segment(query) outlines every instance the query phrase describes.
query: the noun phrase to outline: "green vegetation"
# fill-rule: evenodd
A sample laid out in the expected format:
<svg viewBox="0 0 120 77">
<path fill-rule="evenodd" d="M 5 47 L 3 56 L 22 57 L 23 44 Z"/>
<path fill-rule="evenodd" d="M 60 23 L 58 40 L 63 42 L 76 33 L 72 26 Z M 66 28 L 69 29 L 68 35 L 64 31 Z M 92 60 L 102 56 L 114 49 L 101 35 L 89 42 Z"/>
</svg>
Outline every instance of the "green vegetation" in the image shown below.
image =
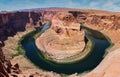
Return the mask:
<svg viewBox="0 0 120 77">
<path fill-rule="evenodd" d="M 12 59 L 13 58 L 20 55 L 24 55 L 25 53 L 22 47 L 20 46 L 18 46 L 16 50 L 19 51 L 17 53 L 12 55 Z"/>
<path fill-rule="evenodd" d="M 88 43 L 87 41 L 86 46 L 83 52 L 79 54 L 74 55 L 70 57 L 66 58 L 62 60 L 63 59 L 58 60 L 49 58 L 50 57 L 46 56 L 46 53 L 42 53 L 42 51 L 40 52 L 35 45 L 35 43 L 34 43 L 36 38 L 40 35 L 41 35 L 42 32 L 38 31 L 34 30 L 36 31 L 33 31 L 23 36 L 18 43 L 18 52 L 14 57 L 19 55 L 23 55 L 27 58 L 37 66 L 41 66 L 39 67 L 42 68 L 46 70 L 50 70 L 60 73 L 66 73 L 66 75 L 64 74 L 61 75 L 66 76 L 67 76 L 67 74 L 73 73 L 76 72 L 84 72 L 84 73 L 89 71 L 98 65 L 101 60 L 102 60 L 101 55 L 102 57 L 104 53 L 103 54 L 99 53 L 99 51 L 103 51 L 104 52 L 104 50 L 108 47 L 107 45 L 105 49 L 104 47 L 106 45 L 103 45 L 103 43 L 99 45 L 99 43 L 97 43 L 97 50 L 96 49 L 94 46 L 96 46 L 96 44 L 94 40 L 92 40 L 89 36 L 87 37 L 86 35 L 87 40 L 88 38 Z M 100 39 L 97 42 L 100 40 L 107 40 L 105 35 L 104 37 L 103 33 L 100 37 L 96 35 L 99 34 L 99 32 L 96 32 L 98 33 L 94 35 L 91 33 L 95 33 L 96 31 L 97 30 L 92 31 L 94 30 L 88 28 L 84 26 L 84 29 L 88 34 L 89 35 L 94 37 L 95 36 L 95 38 Z M 27 53 L 28 55 L 24 54 Z M 98 50 L 99 47 L 100 50 Z M 100 55 L 100 57 L 98 56 L 99 55 Z M 30 45 L 29 43 L 30 41 Z M 97 58 L 101 58 L 99 59 Z M 25 53 L 22 53 L 23 52 Z"/>
<path fill-rule="evenodd" d="M 34 30 L 22 36 L 18 42 L 18 47 L 16 48 L 17 52 L 16 54 L 11 55 L 12 57 L 13 58 L 20 55 L 24 55 L 25 57 L 25 53 L 24 49 L 22 45 L 22 43 L 24 43 L 26 42 L 22 40 L 26 38 L 24 37 L 28 38 L 26 37 L 33 37 L 33 34 L 35 39 L 39 36 L 39 34 L 40 30 L 36 30 L 38 31 Z"/>
<path fill-rule="evenodd" d="M 52 61 L 56 63 L 73 63 L 81 60 L 88 56 L 92 50 L 94 46 L 94 42 L 90 39 L 89 40 L 89 36 L 88 38 L 87 36 L 88 42 L 85 47 L 83 51 L 82 52 L 84 53 L 80 53 L 72 56 L 64 59 L 61 59 L 57 60 L 59 59 L 54 59 L 47 56 L 49 55 L 45 54 L 44 55 L 44 56 L 47 60 Z M 41 33 L 44 33 L 39 31 L 41 30 L 35 30 L 31 32 L 21 37 L 21 38 L 18 43 L 18 46 L 16 50 L 19 51 L 15 54 L 11 56 L 14 58 L 15 56 L 24 55 L 25 53 L 24 48 L 22 46 L 23 43 L 26 43 L 26 41 L 24 41 L 27 37 L 30 38 L 29 37 L 33 37 L 33 39 L 36 39 L 39 35 L 40 37 Z M 95 30 L 91 29 L 87 27 L 83 24 L 81 24 L 82 28 L 86 31 L 87 31 L 87 32 L 89 35 L 94 37 L 98 39 L 105 40 L 106 40 L 106 38 L 110 40 L 108 37 L 103 35 L 102 33 Z M 28 39 L 30 40 L 32 39 L 30 39 Z"/>
</svg>

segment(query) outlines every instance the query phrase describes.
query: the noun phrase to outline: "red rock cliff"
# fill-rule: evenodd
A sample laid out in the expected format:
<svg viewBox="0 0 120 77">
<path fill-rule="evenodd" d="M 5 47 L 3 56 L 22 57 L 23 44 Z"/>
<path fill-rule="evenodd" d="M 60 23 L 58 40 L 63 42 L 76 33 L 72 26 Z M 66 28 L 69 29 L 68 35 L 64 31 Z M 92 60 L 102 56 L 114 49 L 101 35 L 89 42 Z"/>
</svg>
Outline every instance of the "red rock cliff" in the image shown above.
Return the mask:
<svg viewBox="0 0 120 77">
<path fill-rule="evenodd" d="M 9 36 L 13 36 L 19 31 L 24 31 L 29 27 L 33 27 L 43 25 L 41 24 L 45 21 L 49 21 L 47 20 L 51 21 L 52 17 L 56 14 L 56 12 L 62 11 L 60 10 L 59 10 L 55 11 L 57 10 L 43 11 L 45 10 L 40 11 L 36 10 L 37 11 L 32 11 L 26 12 L 28 11 L 22 12 L 12 12 L 0 13 L 0 77 L 4 77 L 4 76 L 8 77 L 8 74 L 12 68 L 12 65 L 9 60 L 6 60 L 2 52 L 1 46 L 2 47 L 4 46 L 4 42 Z M 64 10 L 65 9 L 61 10 L 66 12 L 66 11 L 70 13 L 75 17 L 76 21 L 77 22 L 90 24 L 101 28 L 103 29 L 114 30 L 119 30 L 120 28 L 120 13 L 114 13 L 101 11 L 87 10 L 72 10 L 70 9 Z M 68 22 L 69 20 L 69 18 L 71 17 L 67 17 Z M 29 24 L 29 26 L 26 25 Z"/>
</svg>

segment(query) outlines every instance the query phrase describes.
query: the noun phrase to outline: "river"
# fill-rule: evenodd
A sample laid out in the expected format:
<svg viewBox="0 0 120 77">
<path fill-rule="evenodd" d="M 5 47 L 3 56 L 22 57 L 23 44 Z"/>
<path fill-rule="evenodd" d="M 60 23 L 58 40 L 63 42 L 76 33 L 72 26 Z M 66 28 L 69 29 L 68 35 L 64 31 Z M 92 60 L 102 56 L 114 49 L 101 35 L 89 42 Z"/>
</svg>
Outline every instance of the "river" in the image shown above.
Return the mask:
<svg viewBox="0 0 120 77">
<path fill-rule="evenodd" d="M 25 50 L 25 54 L 28 59 L 33 63 L 40 68 L 45 70 L 52 71 L 60 73 L 64 73 L 68 74 L 73 73 L 77 73 L 75 72 L 79 73 L 90 70 L 94 69 L 102 60 L 105 53 L 105 49 L 109 47 L 110 46 L 110 42 L 106 39 L 99 39 L 94 37 L 90 35 L 88 35 L 90 34 L 86 32 L 85 36 L 90 39 L 94 42 L 94 46 L 91 53 L 85 58 L 81 61 L 80 61 L 73 63 L 63 64 L 55 63 L 46 59 L 42 53 L 38 50 L 35 44 L 35 39 L 32 37 L 36 34 L 34 33 L 28 34 L 30 35 L 26 37 L 25 35 L 23 40 L 21 40 L 22 49 L 23 48 Z M 42 28 L 43 32 L 44 30 L 49 28 L 48 24 L 45 28 Z"/>
</svg>

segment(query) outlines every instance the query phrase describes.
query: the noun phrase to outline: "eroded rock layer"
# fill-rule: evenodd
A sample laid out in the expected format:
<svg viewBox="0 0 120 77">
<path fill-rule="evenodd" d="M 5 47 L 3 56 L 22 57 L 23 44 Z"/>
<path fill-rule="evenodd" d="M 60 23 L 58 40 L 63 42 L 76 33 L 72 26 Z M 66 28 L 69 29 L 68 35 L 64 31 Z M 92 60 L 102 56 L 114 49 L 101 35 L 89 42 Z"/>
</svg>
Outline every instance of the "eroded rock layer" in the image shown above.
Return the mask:
<svg viewBox="0 0 120 77">
<path fill-rule="evenodd" d="M 67 19 L 70 23 L 73 17 L 70 17 L 72 13 L 72 15 L 73 15 L 76 20 L 73 22 L 83 22 L 89 25 L 89 27 L 94 29 L 99 30 L 109 37 L 114 44 L 114 46 L 109 50 L 108 51 L 110 54 L 108 58 L 107 56 L 104 61 L 102 61 L 100 65 L 98 65 L 99 68 L 96 69 L 87 76 L 87 77 L 108 77 L 106 76 L 113 77 L 111 76 L 118 77 L 119 75 L 119 69 L 117 69 L 120 65 L 118 57 L 116 59 L 115 56 L 118 56 L 120 50 L 117 50 L 115 55 L 110 52 L 113 52 L 114 54 L 114 50 L 120 47 L 120 13 L 109 12 L 96 10 L 88 10 L 70 9 L 63 9 L 53 8 L 51 9 L 42 9 L 29 10 L 14 12 L 1 12 L 0 15 L 0 49 L 2 48 L 2 50 L 0 50 L 0 54 L 4 56 L 0 56 L 0 76 L 7 76 L 8 72 L 6 72 L 6 68 L 4 67 L 6 62 L 5 63 L 4 57 L 5 57 L 10 60 L 12 60 L 13 59 L 9 58 L 11 54 L 11 51 L 16 52 L 16 50 L 11 47 L 6 46 L 10 43 L 6 43 L 6 40 L 11 41 L 8 37 L 13 38 L 14 35 L 16 39 L 20 39 L 20 33 L 18 35 L 18 32 L 24 32 L 27 31 L 28 28 L 36 28 L 45 23 L 49 20 L 52 22 L 51 19 L 56 16 L 54 16 L 56 13 L 61 11 L 64 12 L 68 12 L 70 13 L 68 17 L 69 18 L 62 19 L 66 21 Z M 58 37 L 58 39 L 60 35 L 62 35 L 62 30 L 57 28 L 58 27 L 53 26 L 52 31 L 53 29 L 53 33 L 55 33 L 57 32 Z M 38 75 L 37 76 L 35 75 L 34 74 L 30 75 L 31 76 L 36 76 L 36 77 L 45 76 L 54 77 L 52 76 L 60 77 L 53 73 L 51 74 L 53 75 L 48 75 L 45 73 L 47 75 L 42 75 L 37 73 L 34 73 Z M 23 76 L 29 76 L 29 75 L 28 74 L 31 70 L 30 71 L 26 70 L 29 72 L 24 72 L 24 75 L 20 74 Z M 27 67 L 22 67 L 22 65 L 18 60 L 18 65 L 19 63 L 21 67 L 19 68 L 29 68 L 26 66 Z M 108 63 L 112 66 L 105 67 L 104 67 L 105 64 L 106 66 Z M 112 61 L 110 60 L 108 61 L 109 58 L 111 58 L 112 55 Z M 11 63 L 7 61 L 8 65 L 11 65 Z M 15 58 L 15 61 L 13 60 L 15 62 L 19 59 L 17 57 L 17 60 Z M 13 40 L 14 42 L 11 43 L 18 42 L 15 40 Z M 77 75 L 77 74 L 73 75 L 71 76 L 73 77 Z M 67 21 L 65 24 L 68 24 Z M 68 30 L 63 30 L 63 31 L 67 31 Z M 65 37 L 66 35 L 67 34 L 63 35 Z M 103 67 L 102 70 L 101 70 L 101 67 Z M 15 35 L 17 35 L 17 38 L 16 37 Z M 66 25 L 67 28 L 68 25 Z M 74 32 L 75 31 L 71 32 L 74 33 Z M 25 69 L 21 70 L 24 71 L 24 70 Z M 55 26 L 57 23 L 56 21 L 56 23 Z M 4 54 L 1 53 L 3 52 Z M 101 71 L 99 71 L 96 71 L 97 70 Z M 71 20 L 69 20 L 70 18 Z M 52 24 L 54 24 L 53 22 Z M 54 30 L 58 30 L 56 31 Z M 66 33 L 68 32 L 64 32 Z M 13 63 L 12 65 L 14 65 Z M 28 65 L 30 65 L 29 63 Z M 20 58 L 21 60 L 21 57 Z"/>
<path fill-rule="evenodd" d="M 78 53 L 82 52 L 85 46 L 84 37 L 84 32 L 82 31 L 80 31 L 80 26 L 79 26 L 80 24 L 75 22 L 75 19 L 73 15 L 69 13 L 61 12 L 58 13 L 53 17 L 51 27 L 47 30 L 37 39 L 36 44 L 39 49 L 53 58 L 59 59 L 63 59 L 74 55 Z"/>
</svg>

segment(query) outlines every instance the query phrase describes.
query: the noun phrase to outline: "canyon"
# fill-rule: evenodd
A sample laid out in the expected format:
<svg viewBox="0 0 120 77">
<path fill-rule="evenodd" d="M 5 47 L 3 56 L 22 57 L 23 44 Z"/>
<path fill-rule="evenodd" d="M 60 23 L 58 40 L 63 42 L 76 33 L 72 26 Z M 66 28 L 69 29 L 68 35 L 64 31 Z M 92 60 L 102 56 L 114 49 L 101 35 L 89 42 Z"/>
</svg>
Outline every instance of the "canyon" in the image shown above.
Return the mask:
<svg viewBox="0 0 120 77">
<path fill-rule="evenodd" d="M 51 58 L 53 57 L 57 59 L 63 59 L 74 55 L 75 54 L 82 52 L 85 46 L 84 38 L 84 34 L 85 35 L 83 31 L 80 31 L 80 26 L 79 26 L 80 24 L 79 23 L 75 23 L 75 19 L 74 19 L 73 15 L 72 15 L 68 13 L 62 12 L 60 12 L 56 14 L 53 18 L 51 22 L 52 22 L 51 27 L 46 31 L 36 40 L 36 44 L 38 48 L 42 51 L 47 54 L 48 53 L 50 57 L 51 54 Z M 67 19 L 65 18 L 70 17 Z"/>
<path fill-rule="evenodd" d="M 51 71 L 51 72 L 46 71 L 39 69 L 27 59 L 23 56 L 25 55 L 19 55 L 14 57 L 11 55 L 14 55 L 19 52 L 16 50 L 19 41 L 22 36 L 34 30 L 40 29 L 44 24 L 48 22 L 52 22 L 51 29 L 55 31 L 56 31 L 57 35 L 53 33 L 52 34 L 61 40 L 65 38 L 62 37 L 73 37 L 73 39 L 78 41 L 78 39 L 75 39 L 76 37 L 79 38 L 78 37 L 75 31 L 80 29 L 80 27 L 75 25 L 80 25 L 74 23 L 84 23 L 88 27 L 92 29 L 97 30 L 101 32 L 110 38 L 111 43 L 113 43 L 113 46 L 112 46 L 106 50 L 107 53 L 105 57 L 97 67 L 90 72 L 86 74 L 82 75 L 83 74 L 75 74 L 68 76 L 71 77 L 119 77 L 120 75 L 120 70 L 118 69 L 120 65 L 119 54 L 120 56 L 120 13 L 116 12 L 111 12 L 96 10 L 90 10 L 74 9 L 54 8 L 44 8 L 46 9 L 41 9 L 27 10 L 12 12 L 0 12 L 0 77 L 24 77 L 22 76 L 31 77 L 61 77 L 61 75 L 57 73 Z M 65 55 L 67 54 L 65 53 L 52 53 L 50 50 L 49 53 L 58 57 L 58 54 L 62 54 L 60 57 L 64 54 Z M 78 35 L 80 35 L 82 36 L 80 40 L 82 40 L 84 39 L 83 35 L 85 34 L 81 31 L 80 34 L 78 32 Z M 62 28 L 67 28 L 69 34 L 65 33 L 65 30 Z M 60 25 L 62 24 L 63 26 L 63 22 L 65 22 L 64 25 L 66 25 L 65 27 Z M 84 43 L 82 42 L 81 42 L 83 46 L 81 46 L 82 48 L 84 47 Z M 59 48 L 56 49 L 59 49 L 60 47 L 56 45 L 54 45 Z M 53 37 L 51 36 L 47 37 L 49 38 Z M 74 52 L 70 54 L 77 53 L 75 52 Z M 49 32 L 51 30 L 48 30 L 48 34 Z M 68 57 L 69 55 L 65 56 Z M 63 41 L 62 41 L 63 43 L 65 42 Z M 72 26 L 70 25 L 73 24 Z M 61 36 L 56 36 L 59 35 Z"/>
</svg>

